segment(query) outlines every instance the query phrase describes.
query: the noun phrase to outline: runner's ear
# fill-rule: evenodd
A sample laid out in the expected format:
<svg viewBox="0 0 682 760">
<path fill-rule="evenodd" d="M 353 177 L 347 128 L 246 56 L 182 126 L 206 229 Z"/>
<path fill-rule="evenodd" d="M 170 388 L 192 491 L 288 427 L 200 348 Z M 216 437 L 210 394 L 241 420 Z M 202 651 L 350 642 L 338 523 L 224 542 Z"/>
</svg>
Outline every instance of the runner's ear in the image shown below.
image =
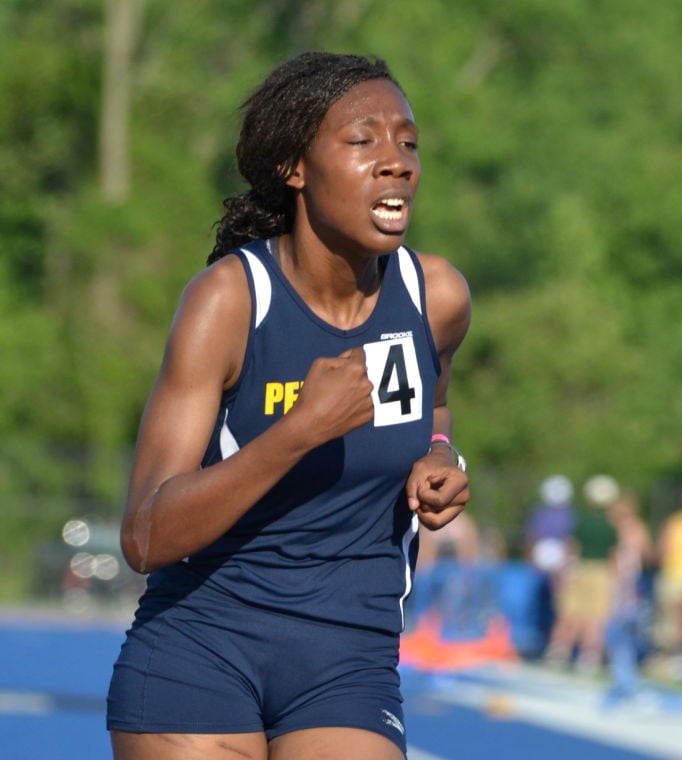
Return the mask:
<svg viewBox="0 0 682 760">
<path fill-rule="evenodd" d="M 286 184 L 294 189 L 301 190 L 305 185 L 304 179 L 303 162 L 299 161 L 294 168 L 290 171 L 286 180 Z"/>
</svg>

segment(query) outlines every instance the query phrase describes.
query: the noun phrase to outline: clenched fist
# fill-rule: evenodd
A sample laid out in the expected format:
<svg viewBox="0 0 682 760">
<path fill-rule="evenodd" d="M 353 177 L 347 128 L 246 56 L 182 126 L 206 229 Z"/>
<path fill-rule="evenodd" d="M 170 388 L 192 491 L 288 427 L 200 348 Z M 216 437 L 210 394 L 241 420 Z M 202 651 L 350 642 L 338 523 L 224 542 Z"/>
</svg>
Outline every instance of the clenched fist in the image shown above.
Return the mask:
<svg viewBox="0 0 682 760">
<path fill-rule="evenodd" d="M 317 437 L 316 445 L 320 445 L 335 438 L 340 437 L 372 420 L 374 412 L 371 394 L 374 387 L 368 378 L 363 347 L 357 347 L 346 351 L 336 357 L 324 357 L 316 359 L 312 364 L 308 372 L 296 403 L 291 414 L 308 415 L 311 434 Z"/>
</svg>

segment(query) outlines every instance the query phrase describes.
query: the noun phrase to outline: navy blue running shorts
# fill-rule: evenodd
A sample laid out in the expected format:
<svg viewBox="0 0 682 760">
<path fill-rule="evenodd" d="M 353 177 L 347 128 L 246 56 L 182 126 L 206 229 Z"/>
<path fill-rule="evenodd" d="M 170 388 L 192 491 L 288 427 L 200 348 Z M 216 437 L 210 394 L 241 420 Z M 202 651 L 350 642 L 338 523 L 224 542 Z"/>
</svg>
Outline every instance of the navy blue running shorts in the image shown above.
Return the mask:
<svg viewBox="0 0 682 760">
<path fill-rule="evenodd" d="M 264 732 L 269 740 L 288 732 L 315 727 L 349 727 L 369 730 L 387 737 L 407 753 L 398 669 L 398 635 L 317 622 L 255 608 L 222 597 L 219 613 L 194 609 L 187 598 L 152 614 L 138 615 L 124 643 L 115 666 L 108 697 L 107 729 L 139 733 L 227 733 Z"/>
</svg>

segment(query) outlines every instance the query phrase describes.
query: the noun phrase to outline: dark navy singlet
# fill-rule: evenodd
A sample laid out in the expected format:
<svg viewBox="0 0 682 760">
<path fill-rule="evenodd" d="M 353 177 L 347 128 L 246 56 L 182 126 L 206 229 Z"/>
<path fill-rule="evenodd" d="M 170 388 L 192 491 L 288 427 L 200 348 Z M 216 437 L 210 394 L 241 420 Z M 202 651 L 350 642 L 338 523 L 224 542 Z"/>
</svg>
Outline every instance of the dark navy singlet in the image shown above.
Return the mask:
<svg viewBox="0 0 682 760">
<path fill-rule="evenodd" d="M 244 263 L 252 298 L 252 321 L 243 367 L 238 383 L 224 394 L 215 427 L 202 466 L 209 467 L 243 447 L 291 409 L 314 358 L 336 355 L 361 344 L 365 350 L 369 379 L 373 382 L 374 421 L 310 452 L 218 541 L 180 563 L 151 574 L 148 594 L 170 595 L 179 575 L 192 576 L 193 602 L 218 607 L 224 595 L 258 607 L 321 621 L 398 633 L 403 627 L 403 603 L 410 591 L 416 555 L 417 518 L 407 508 L 405 486 L 412 464 L 428 450 L 432 429 L 434 393 L 440 365 L 424 311 L 424 286 L 422 270 L 413 252 L 404 247 L 385 257 L 382 285 L 374 311 L 365 323 L 351 330 L 336 329 L 313 313 L 289 284 L 272 255 L 270 242 L 256 241 L 235 252 Z"/>
</svg>

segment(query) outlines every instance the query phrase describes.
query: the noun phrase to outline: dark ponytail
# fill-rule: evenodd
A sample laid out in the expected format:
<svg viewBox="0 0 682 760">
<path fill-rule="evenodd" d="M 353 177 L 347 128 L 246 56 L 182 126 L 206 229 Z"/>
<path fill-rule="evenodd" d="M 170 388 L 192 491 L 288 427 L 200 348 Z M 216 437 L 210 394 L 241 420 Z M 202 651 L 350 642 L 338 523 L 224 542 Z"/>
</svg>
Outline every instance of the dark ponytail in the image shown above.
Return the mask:
<svg viewBox="0 0 682 760">
<path fill-rule="evenodd" d="M 207 261 L 209 265 L 221 258 L 230 251 L 255 239 L 275 237 L 291 230 L 293 211 L 293 197 L 288 188 L 283 188 L 280 198 L 266 198 L 253 189 L 239 195 L 227 198 L 223 204 L 225 212 L 218 225 L 215 246 Z"/>
</svg>

